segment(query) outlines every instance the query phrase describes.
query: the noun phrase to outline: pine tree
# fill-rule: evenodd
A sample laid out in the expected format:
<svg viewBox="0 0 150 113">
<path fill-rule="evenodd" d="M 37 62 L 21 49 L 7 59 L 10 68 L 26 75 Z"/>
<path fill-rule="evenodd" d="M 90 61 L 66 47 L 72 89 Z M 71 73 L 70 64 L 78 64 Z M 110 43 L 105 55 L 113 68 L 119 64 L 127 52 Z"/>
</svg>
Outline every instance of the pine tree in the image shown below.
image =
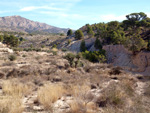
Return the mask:
<svg viewBox="0 0 150 113">
<path fill-rule="evenodd" d="M 85 42 L 83 39 L 80 46 L 80 50 L 81 52 L 85 52 L 86 51 L 86 47 Z"/>
<path fill-rule="evenodd" d="M 71 36 L 73 33 L 73 32 L 70 28 L 67 33 L 67 36 Z"/>
<path fill-rule="evenodd" d="M 94 34 L 92 27 L 89 25 L 88 24 L 87 31 L 88 35 L 93 36 Z"/>
<path fill-rule="evenodd" d="M 95 48 L 101 50 L 102 49 L 102 45 L 99 39 L 97 37 L 94 44 L 94 46 Z"/>
<path fill-rule="evenodd" d="M 83 32 L 81 30 L 77 30 L 75 33 L 75 39 L 79 40 L 83 38 L 84 36 Z"/>
</svg>

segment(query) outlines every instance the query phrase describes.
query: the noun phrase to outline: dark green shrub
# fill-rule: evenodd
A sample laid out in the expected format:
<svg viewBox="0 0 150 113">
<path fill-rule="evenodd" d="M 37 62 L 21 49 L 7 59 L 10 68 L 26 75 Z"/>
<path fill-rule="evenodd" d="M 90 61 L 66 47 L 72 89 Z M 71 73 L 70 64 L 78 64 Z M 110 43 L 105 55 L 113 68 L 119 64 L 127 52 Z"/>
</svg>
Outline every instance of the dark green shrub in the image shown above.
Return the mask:
<svg viewBox="0 0 150 113">
<path fill-rule="evenodd" d="M 52 48 L 57 48 L 57 45 L 55 43 Z"/>
<path fill-rule="evenodd" d="M 53 55 L 57 55 L 57 51 L 52 51 Z"/>
<path fill-rule="evenodd" d="M 82 54 L 83 58 L 84 58 L 92 62 L 99 62 L 104 63 L 106 60 L 105 53 L 104 49 L 103 51 L 99 52 L 101 51 L 93 51 L 95 52 L 88 51 L 82 52 Z"/>
<path fill-rule="evenodd" d="M 71 41 L 69 38 L 68 42 L 68 46 L 71 42 Z"/>
<path fill-rule="evenodd" d="M 95 48 L 101 50 L 102 49 L 102 45 L 99 39 L 97 37 L 94 44 L 94 46 Z"/>
<path fill-rule="evenodd" d="M 67 36 L 71 36 L 73 33 L 73 32 L 70 28 L 67 33 Z"/>
<path fill-rule="evenodd" d="M 45 46 L 46 45 L 41 45 L 41 48 L 44 48 Z"/>
<path fill-rule="evenodd" d="M 26 57 L 28 55 L 23 54 L 25 55 L 22 55 L 22 57 Z"/>
<path fill-rule="evenodd" d="M 64 58 L 68 60 L 71 67 L 73 67 L 75 56 L 73 53 L 68 53 Z"/>
<path fill-rule="evenodd" d="M 13 61 L 17 59 L 18 58 L 14 55 L 11 55 L 8 57 L 10 61 Z"/>
<path fill-rule="evenodd" d="M 18 37 L 13 36 L 15 35 L 10 35 L 10 36 L 6 34 L 4 34 L 4 43 L 11 46 L 12 47 L 18 47 L 19 43 L 20 43 Z"/>
<path fill-rule="evenodd" d="M 3 38 L 4 39 L 2 35 L 0 35 L 0 42 L 3 42 Z"/>
<path fill-rule="evenodd" d="M 75 33 L 75 39 L 79 40 L 83 38 L 84 36 L 83 32 L 81 30 L 77 30 Z"/>
<path fill-rule="evenodd" d="M 11 48 L 14 50 L 12 51 L 23 51 L 23 49 L 21 48 L 15 47 Z"/>
<path fill-rule="evenodd" d="M 89 25 L 87 25 L 87 31 L 88 35 L 93 36 L 94 36 L 94 33 L 92 27 Z"/>
<path fill-rule="evenodd" d="M 85 52 L 86 51 L 86 47 L 85 42 L 83 39 L 80 45 L 80 50 L 81 52 Z"/>
<path fill-rule="evenodd" d="M 65 48 L 62 48 L 63 53 L 64 52 L 69 51 Z"/>
</svg>

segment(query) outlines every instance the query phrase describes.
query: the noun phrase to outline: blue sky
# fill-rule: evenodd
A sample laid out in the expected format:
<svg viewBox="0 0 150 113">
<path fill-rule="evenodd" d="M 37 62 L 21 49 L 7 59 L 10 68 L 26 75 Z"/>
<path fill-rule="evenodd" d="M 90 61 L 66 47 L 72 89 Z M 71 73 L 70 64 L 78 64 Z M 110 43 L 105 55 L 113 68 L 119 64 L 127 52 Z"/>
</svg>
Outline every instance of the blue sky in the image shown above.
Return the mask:
<svg viewBox="0 0 150 113">
<path fill-rule="evenodd" d="M 125 19 L 125 15 L 135 12 L 145 12 L 150 18 L 150 0 L 0 0 L 0 15 L 1 17 L 6 16 L 19 15 L 23 17 L 27 18 L 31 20 L 37 21 L 51 25 L 63 28 L 66 28 L 77 29 L 88 23 L 91 24 L 102 22 L 106 22 L 110 21 L 115 20 L 121 21 Z"/>
</svg>

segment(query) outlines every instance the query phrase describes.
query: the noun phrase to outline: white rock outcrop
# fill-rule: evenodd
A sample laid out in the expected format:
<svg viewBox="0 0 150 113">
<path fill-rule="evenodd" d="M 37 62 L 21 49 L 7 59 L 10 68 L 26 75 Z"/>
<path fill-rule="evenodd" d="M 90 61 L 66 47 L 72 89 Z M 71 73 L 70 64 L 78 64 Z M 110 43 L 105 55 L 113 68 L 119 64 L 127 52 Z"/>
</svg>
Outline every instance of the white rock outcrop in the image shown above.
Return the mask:
<svg viewBox="0 0 150 113">
<path fill-rule="evenodd" d="M 13 53 L 13 50 L 9 48 L 5 45 L 0 42 L 0 52 L 4 52 Z"/>
</svg>

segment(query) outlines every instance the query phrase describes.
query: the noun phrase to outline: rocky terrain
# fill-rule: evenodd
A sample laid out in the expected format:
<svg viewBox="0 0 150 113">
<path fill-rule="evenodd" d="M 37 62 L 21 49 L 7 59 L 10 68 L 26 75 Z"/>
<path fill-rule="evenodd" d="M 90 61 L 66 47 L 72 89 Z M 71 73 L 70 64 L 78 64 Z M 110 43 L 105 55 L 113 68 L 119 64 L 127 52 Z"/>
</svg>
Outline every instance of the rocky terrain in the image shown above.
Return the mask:
<svg viewBox="0 0 150 113">
<path fill-rule="evenodd" d="M 47 33 L 65 33 L 69 30 L 67 29 L 65 29 L 52 26 L 49 25 L 44 23 L 35 22 L 20 16 L 8 16 L 6 17 L 0 17 L 0 31 L 8 31 L 21 32 L 30 33 L 35 32 L 42 33 L 46 32 Z"/>
<path fill-rule="evenodd" d="M 150 42 L 148 42 L 149 37 L 148 26 L 144 31 L 142 27 L 137 26 L 141 31 L 136 38 L 134 38 L 134 32 L 132 35 L 131 29 L 126 29 L 122 25 L 127 23 L 121 23 L 114 21 L 106 24 L 102 23 L 91 25 L 88 24 L 82 27 L 74 33 L 67 34 L 67 36 L 62 34 L 45 34 L 43 35 L 30 33 L 33 32 L 66 33 L 66 29 L 62 29 L 36 22 L 31 21 L 19 16 L 13 16 L 11 17 L 4 17 L 0 18 L 1 30 L 5 30 L 16 31 L 12 36 L 10 31 L 7 36 L 3 31 L 0 38 L 3 43 L 0 43 L 0 113 L 149 113 L 150 111 L 150 51 Z M 26 33 L 21 33 L 17 34 L 17 32 L 28 32 Z M 140 20 L 138 25 L 142 25 Z M 127 42 L 132 42 L 131 44 L 127 44 Z M 134 17 L 135 13 L 131 15 Z M 139 13 L 135 15 L 142 15 Z M 126 46 L 122 45 L 126 43 Z"/>
<path fill-rule="evenodd" d="M 131 54 L 133 53 L 129 51 L 122 45 L 106 45 L 108 46 L 104 46 L 104 48 L 106 51 L 108 63 L 111 63 L 116 66 L 120 66 L 124 68 L 125 69 L 127 69 L 134 72 L 138 72 L 144 75 L 145 75 L 149 76 L 150 74 L 150 52 L 146 52 L 142 51 L 138 53 L 135 55 Z"/>
<path fill-rule="evenodd" d="M 82 61 L 83 65 L 75 68 L 71 67 L 69 61 L 64 57 L 69 52 L 63 52 L 56 49 L 52 49 L 51 52 L 27 52 L 23 51 L 19 52 L 7 51 L 0 51 L 0 112 L 3 113 L 61 113 L 125 113 L 148 113 L 150 110 L 149 105 L 150 107 L 150 80 L 150 76 L 143 76 L 139 74 L 135 74 L 128 72 L 124 71 L 122 68 L 113 66 L 108 64 L 96 63 L 92 63 L 81 58 L 80 61 Z M 5 45 L 0 44 L 2 49 L 7 48 Z"/>
</svg>

